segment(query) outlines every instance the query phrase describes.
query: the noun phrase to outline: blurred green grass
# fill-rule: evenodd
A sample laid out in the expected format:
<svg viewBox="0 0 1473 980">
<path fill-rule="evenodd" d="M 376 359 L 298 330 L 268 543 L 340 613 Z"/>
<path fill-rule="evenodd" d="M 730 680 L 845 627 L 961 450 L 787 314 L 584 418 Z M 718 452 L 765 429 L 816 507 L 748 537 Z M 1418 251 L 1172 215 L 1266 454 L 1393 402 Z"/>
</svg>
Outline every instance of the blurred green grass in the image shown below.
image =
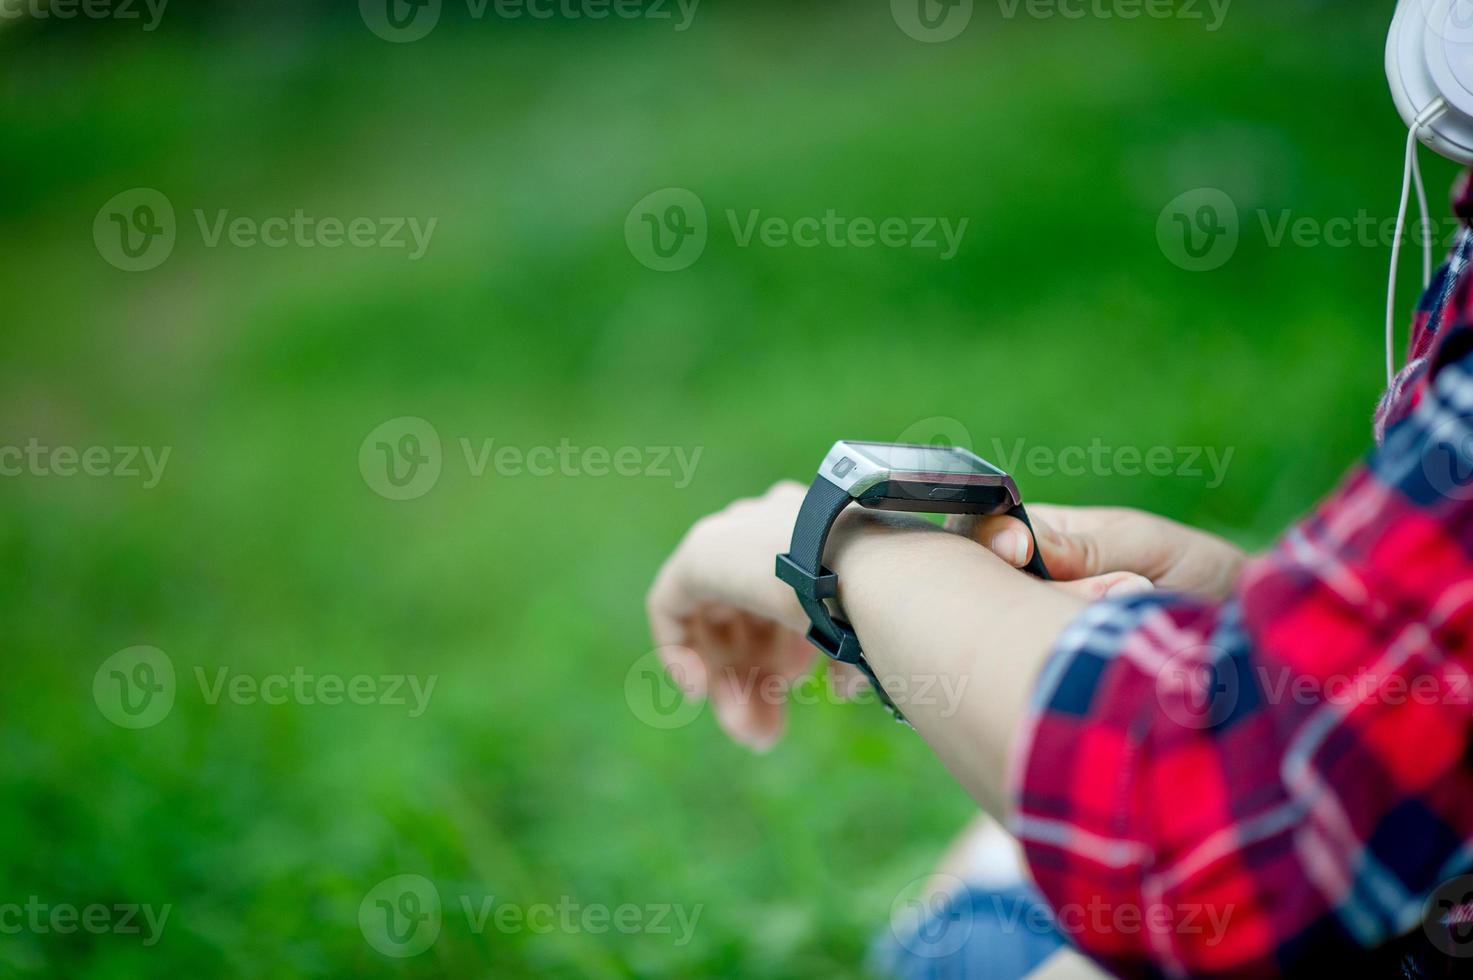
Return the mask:
<svg viewBox="0 0 1473 980">
<path fill-rule="evenodd" d="M 795 712 L 788 740 L 760 759 L 724 742 L 708 715 L 673 733 L 644 726 L 624 702 L 625 673 L 648 649 L 641 595 L 659 561 L 695 517 L 783 476 L 805 477 L 833 437 L 893 438 L 931 415 L 959 419 L 979 444 L 1232 447 L 1228 479 L 1018 475 L 1028 498 L 1145 506 L 1258 545 L 1314 501 L 1365 448 L 1378 379 L 1383 250 L 1268 248 L 1253 211 L 1325 217 L 1393 213 L 1402 138 L 1380 74 L 1380 5 L 1235 7 L 1217 34 L 1185 22 L 1005 21 L 988 5 L 958 41 L 922 46 L 897 30 L 887 8 L 706 4 L 687 33 L 650 23 L 446 23 L 423 42 L 390 46 L 347 19 L 167 16 L 159 31 L 19 24 L 0 31 L 5 329 L 0 444 L 173 446 L 163 482 L 22 477 L 2 481 L 0 629 L 9 670 L 0 690 L 0 901 L 172 903 L 174 911 L 157 947 L 118 936 L 0 935 L 0 970 L 34 975 L 839 975 L 855 973 L 899 889 L 931 864 L 973 808 L 919 741 L 876 711 L 822 704 Z M 440 223 L 424 260 L 378 250 L 201 248 L 191 209 L 249 214 L 433 215 Z M 723 212 L 945 216 L 971 219 L 956 259 L 905 250 L 736 248 Z M 237 672 L 436 673 L 439 686 L 422 718 L 388 707 L 205 705 L 192 674 L 224 665 Z M 453 908 L 461 894 L 514 902 L 679 903 L 704 909 L 690 946 L 656 935 L 472 932 Z M 459 438 L 519 445 L 702 446 L 696 480 L 469 476 Z M 1245 216 L 1242 246 L 1222 270 L 1192 275 L 1165 261 L 1154 238 L 1157 214 L 1179 192 L 1205 184 L 1231 193 Z M 112 652 L 137 643 L 162 647 L 180 672 L 179 703 L 160 726 L 129 732 L 106 722 L 89 697 L 94 670 Z M 180 213 L 179 246 L 161 268 L 130 276 L 98 258 L 90 226 L 103 201 L 134 185 L 161 189 Z M 404 871 L 431 877 L 448 904 L 432 951 L 399 963 L 372 951 L 357 928 L 357 904 L 374 882 Z M 446 444 L 445 474 L 425 498 L 393 503 L 370 492 L 356 469 L 359 442 L 385 418 L 427 417 Z M 635 263 L 622 238 L 628 208 L 665 185 L 700 194 L 714 225 L 705 255 L 685 272 L 661 275 Z M 1428 178 L 1439 199 L 1453 172 L 1439 163 Z"/>
</svg>

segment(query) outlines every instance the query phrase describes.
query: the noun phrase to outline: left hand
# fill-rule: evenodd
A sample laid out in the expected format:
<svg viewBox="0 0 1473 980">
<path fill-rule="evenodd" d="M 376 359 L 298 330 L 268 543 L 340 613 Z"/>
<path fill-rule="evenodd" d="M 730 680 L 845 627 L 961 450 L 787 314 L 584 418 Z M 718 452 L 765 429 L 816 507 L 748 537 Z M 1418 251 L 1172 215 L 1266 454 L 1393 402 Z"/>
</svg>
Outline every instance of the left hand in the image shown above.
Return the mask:
<svg viewBox="0 0 1473 980">
<path fill-rule="evenodd" d="M 718 724 L 733 740 L 760 751 L 770 748 L 783 733 L 789 689 L 811 670 L 819 652 L 805 638 L 809 620 L 792 589 L 775 576 L 775 557 L 787 549 L 807 487 L 783 480 L 758 497 L 737 501 L 695 523 L 661 568 L 646 598 L 652 634 L 666 668 L 688 698 L 710 697 Z M 828 678 L 839 698 L 855 694 L 867 681 L 850 665 L 829 663 Z"/>
</svg>

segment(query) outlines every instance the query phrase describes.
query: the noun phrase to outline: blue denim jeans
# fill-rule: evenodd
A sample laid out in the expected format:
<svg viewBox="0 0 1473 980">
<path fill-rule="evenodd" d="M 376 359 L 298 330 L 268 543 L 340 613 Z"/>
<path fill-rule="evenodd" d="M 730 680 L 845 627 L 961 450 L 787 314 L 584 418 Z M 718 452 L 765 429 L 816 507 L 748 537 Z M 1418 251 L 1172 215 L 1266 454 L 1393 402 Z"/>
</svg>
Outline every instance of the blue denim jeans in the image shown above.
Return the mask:
<svg viewBox="0 0 1473 980">
<path fill-rule="evenodd" d="M 1043 897 L 1030 885 L 1021 883 L 997 887 L 968 886 L 959 892 L 924 903 L 915 922 L 903 927 L 892 926 L 877 943 L 871 960 L 877 973 L 906 980 L 1019 980 L 1066 944 Z"/>
</svg>

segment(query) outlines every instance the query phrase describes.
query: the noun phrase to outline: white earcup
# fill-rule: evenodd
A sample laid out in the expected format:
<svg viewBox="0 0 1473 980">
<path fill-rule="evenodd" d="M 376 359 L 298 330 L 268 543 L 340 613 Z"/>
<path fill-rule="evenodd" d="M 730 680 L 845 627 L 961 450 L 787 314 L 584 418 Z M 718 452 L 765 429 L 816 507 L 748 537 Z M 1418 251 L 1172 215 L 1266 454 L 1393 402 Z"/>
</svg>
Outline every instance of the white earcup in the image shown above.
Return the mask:
<svg viewBox="0 0 1473 980">
<path fill-rule="evenodd" d="M 1462 164 L 1473 164 L 1473 0 L 1400 0 L 1389 34 L 1386 53 L 1387 76 L 1398 111 L 1409 128 L 1418 128 L 1417 137 L 1437 152 Z"/>
</svg>

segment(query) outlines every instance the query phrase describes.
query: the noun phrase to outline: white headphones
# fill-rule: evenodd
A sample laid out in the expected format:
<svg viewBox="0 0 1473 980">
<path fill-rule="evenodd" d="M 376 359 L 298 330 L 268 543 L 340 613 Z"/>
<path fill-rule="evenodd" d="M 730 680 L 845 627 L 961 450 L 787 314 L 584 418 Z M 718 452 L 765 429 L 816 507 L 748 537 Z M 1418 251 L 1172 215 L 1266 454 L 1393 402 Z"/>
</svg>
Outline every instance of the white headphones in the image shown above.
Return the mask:
<svg viewBox="0 0 1473 980">
<path fill-rule="evenodd" d="M 1419 139 L 1440 154 L 1464 165 L 1473 164 L 1473 0 L 1399 0 L 1387 41 L 1386 71 L 1395 104 L 1408 129 L 1403 180 L 1388 282 L 1385 335 L 1387 383 L 1393 385 L 1395 373 L 1394 345 L 1396 316 L 1395 299 L 1396 275 L 1411 188 L 1415 187 L 1422 220 L 1423 288 L 1430 282 L 1432 269 L 1432 238 L 1426 194 L 1415 147 Z"/>
<path fill-rule="evenodd" d="M 1473 164 L 1473 0 L 1400 0 L 1389 34 L 1386 51 L 1386 70 L 1395 103 L 1405 122 L 1423 142 L 1442 155 L 1463 164 Z"/>
</svg>

